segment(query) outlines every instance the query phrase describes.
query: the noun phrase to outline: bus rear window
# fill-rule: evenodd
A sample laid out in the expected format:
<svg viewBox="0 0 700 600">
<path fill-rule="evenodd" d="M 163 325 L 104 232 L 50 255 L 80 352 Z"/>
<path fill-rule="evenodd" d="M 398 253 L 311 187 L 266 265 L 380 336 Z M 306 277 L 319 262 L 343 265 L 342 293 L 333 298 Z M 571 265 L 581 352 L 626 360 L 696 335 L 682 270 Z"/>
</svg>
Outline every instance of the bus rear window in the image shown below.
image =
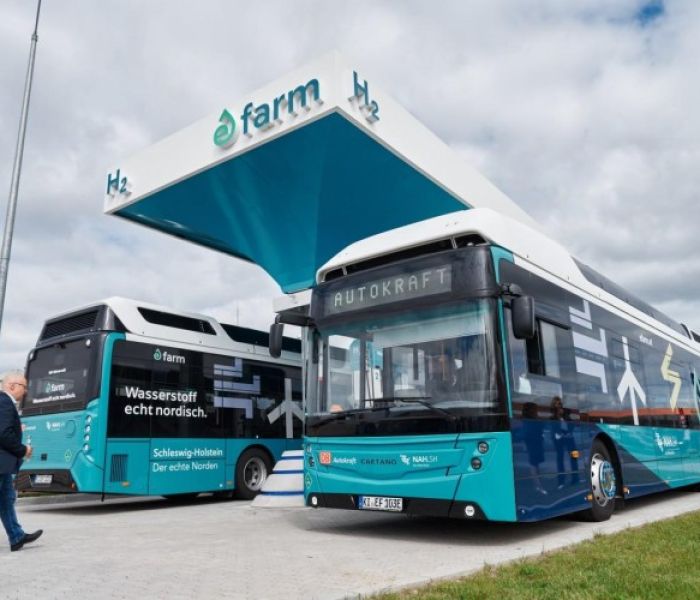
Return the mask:
<svg viewBox="0 0 700 600">
<path fill-rule="evenodd" d="M 97 376 L 96 361 L 100 344 L 97 338 L 88 340 L 84 338 L 79 340 L 61 343 L 34 351 L 33 359 L 28 363 L 28 389 L 23 408 L 24 415 L 62 412 L 83 408 L 87 402 L 95 396 L 97 387 L 95 380 Z"/>
</svg>

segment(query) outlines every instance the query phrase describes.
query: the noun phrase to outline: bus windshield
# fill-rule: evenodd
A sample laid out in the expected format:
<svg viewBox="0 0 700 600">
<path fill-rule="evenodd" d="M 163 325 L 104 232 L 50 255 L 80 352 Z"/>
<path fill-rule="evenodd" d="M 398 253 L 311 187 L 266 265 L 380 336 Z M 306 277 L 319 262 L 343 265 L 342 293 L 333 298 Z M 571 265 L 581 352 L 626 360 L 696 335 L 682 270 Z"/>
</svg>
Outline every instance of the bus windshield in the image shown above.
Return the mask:
<svg viewBox="0 0 700 600">
<path fill-rule="evenodd" d="M 80 409 L 98 394 L 100 369 L 96 368 L 100 353 L 101 336 L 91 336 L 86 338 L 63 342 L 34 350 L 29 360 L 27 370 L 28 388 L 22 411 L 25 416 L 36 414 L 48 414 Z"/>
<path fill-rule="evenodd" d="M 443 423 L 437 426 L 439 430 L 451 429 L 443 422 L 504 413 L 505 409 L 499 394 L 494 329 L 495 300 L 480 299 L 421 309 L 399 309 L 365 320 L 334 321 L 326 327 L 319 323 L 313 358 L 315 381 L 310 381 L 308 408 L 310 418 L 308 435 L 319 434 L 324 425 L 334 422 L 348 423 L 354 417 L 373 412 L 379 420 L 404 420 L 409 413 Z M 330 427 L 338 436 L 338 426 Z"/>
</svg>

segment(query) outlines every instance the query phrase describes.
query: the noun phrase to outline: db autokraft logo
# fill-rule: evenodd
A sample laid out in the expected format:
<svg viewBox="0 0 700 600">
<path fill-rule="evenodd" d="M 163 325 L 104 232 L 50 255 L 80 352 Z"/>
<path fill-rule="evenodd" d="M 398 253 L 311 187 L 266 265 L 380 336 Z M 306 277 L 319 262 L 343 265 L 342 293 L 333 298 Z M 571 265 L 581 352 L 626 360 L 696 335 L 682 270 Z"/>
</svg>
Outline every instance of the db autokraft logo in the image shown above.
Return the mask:
<svg viewBox="0 0 700 600">
<path fill-rule="evenodd" d="M 332 457 L 331 452 L 327 451 L 321 451 L 319 454 L 319 462 L 324 465 L 330 465 L 332 461 Z"/>
</svg>

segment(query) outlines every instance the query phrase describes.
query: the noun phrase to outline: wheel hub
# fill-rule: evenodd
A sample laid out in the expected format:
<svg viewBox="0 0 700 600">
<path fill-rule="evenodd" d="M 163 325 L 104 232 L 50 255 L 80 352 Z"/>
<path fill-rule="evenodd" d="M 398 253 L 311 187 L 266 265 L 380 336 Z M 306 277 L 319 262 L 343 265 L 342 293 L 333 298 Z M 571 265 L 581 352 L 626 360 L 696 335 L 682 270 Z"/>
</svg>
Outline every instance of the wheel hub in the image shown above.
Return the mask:
<svg viewBox="0 0 700 600">
<path fill-rule="evenodd" d="M 603 456 L 599 454 L 595 454 L 591 461 L 591 481 L 593 496 L 598 505 L 604 507 L 610 502 L 614 500 L 616 493 L 616 477 L 613 465 Z"/>
<path fill-rule="evenodd" d="M 246 462 L 244 469 L 245 486 L 254 491 L 259 491 L 266 479 L 267 475 L 267 469 L 263 461 L 257 457 L 253 457 Z"/>
</svg>

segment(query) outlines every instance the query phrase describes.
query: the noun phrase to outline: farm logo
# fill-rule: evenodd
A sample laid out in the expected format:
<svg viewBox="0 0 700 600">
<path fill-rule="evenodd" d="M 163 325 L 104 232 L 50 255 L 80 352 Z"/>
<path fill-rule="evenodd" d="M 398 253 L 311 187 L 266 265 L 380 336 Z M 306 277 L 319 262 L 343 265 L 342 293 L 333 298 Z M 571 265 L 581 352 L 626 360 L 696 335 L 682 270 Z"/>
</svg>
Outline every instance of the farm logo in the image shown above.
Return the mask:
<svg viewBox="0 0 700 600">
<path fill-rule="evenodd" d="M 186 361 L 185 356 L 173 354 L 166 351 L 161 351 L 158 347 L 153 354 L 154 360 L 159 361 L 178 364 L 185 364 Z"/>
<path fill-rule="evenodd" d="M 59 383 L 47 382 L 44 387 L 44 392 L 47 394 L 60 393 L 64 393 L 66 390 L 66 383 Z"/>
<path fill-rule="evenodd" d="M 285 118 L 292 118 L 297 116 L 301 110 L 308 111 L 312 108 L 311 99 L 318 105 L 322 104 L 320 93 L 320 85 L 318 79 L 311 79 L 306 83 L 279 95 L 266 102 L 257 105 L 249 101 L 240 112 L 240 129 L 245 137 L 252 137 L 251 127 L 260 131 L 265 131 L 284 123 Z M 239 128 L 235 117 L 228 109 L 224 108 L 219 118 L 219 124 L 216 128 L 213 135 L 213 141 L 216 146 L 225 149 L 230 147 L 237 141 Z"/>
</svg>

